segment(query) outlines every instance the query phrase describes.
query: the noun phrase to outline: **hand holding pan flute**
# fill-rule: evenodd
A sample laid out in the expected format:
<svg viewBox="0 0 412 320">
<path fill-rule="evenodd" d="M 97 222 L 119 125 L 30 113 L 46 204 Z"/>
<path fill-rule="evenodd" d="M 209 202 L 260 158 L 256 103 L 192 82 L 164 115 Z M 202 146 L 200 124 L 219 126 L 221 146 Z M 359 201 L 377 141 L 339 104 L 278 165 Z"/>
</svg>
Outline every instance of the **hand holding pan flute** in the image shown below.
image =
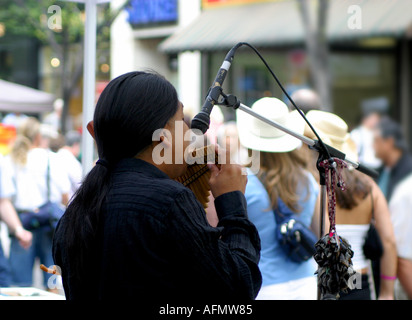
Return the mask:
<svg viewBox="0 0 412 320">
<path fill-rule="evenodd" d="M 224 161 L 220 164 L 220 168 L 215 163 L 208 164 L 209 170 L 211 171 L 211 175 L 209 181 L 210 187 L 212 193 L 215 199 L 222 194 L 234 191 L 241 191 L 244 195 L 245 191 L 247 182 L 247 175 L 243 171 L 244 168 L 240 165 L 230 163 L 230 154 L 229 150 L 225 150 L 220 148 L 216 146 L 217 153 L 221 155 L 225 153 Z"/>
<path fill-rule="evenodd" d="M 230 159 L 230 152 L 212 144 L 203 148 L 196 149 L 191 155 L 193 164 L 189 165 L 187 171 L 184 175 L 174 179 L 181 183 L 193 191 L 197 199 L 201 202 L 205 209 L 207 209 L 210 195 L 211 190 L 214 198 L 222 194 L 233 191 L 237 191 L 245 192 L 247 180 L 247 175 L 241 173 L 243 169 L 241 165 L 227 163 Z"/>
</svg>

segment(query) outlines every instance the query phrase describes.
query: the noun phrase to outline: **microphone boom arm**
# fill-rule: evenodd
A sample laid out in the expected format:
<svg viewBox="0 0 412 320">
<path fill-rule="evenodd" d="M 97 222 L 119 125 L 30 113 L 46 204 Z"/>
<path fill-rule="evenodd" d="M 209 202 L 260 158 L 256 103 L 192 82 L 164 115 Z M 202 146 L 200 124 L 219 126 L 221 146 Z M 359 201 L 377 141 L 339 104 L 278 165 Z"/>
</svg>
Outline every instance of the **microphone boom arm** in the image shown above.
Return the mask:
<svg viewBox="0 0 412 320">
<path fill-rule="evenodd" d="M 239 102 L 235 96 L 231 95 L 227 95 L 221 94 L 225 97 L 223 101 L 217 104 L 238 109 L 266 123 L 271 126 L 283 131 L 288 134 L 300 140 L 311 148 L 316 150 L 322 155 L 324 159 L 328 159 L 328 156 L 340 159 L 345 161 L 361 172 L 368 175 L 373 178 L 378 177 L 378 172 L 354 160 L 349 158 L 342 152 L 324 143 L 321 145 L 318 140 L 314 140 L 307 137 L 287 128 L 280 124 L 263 116 L 258 113 L 254 111 L 249 107 Z M 328 154 L 325 154 L 324 146 L 326 147 Z"/>
</svg>

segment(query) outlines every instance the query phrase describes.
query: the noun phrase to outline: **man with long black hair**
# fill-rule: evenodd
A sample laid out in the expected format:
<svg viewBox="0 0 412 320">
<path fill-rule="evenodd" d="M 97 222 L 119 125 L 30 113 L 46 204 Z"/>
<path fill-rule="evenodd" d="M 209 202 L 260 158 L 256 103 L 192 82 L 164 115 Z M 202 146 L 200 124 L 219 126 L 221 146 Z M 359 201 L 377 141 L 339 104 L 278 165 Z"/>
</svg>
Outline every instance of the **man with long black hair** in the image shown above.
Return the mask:
<svg viewBox="0 0 412 320">
<path fill-rule="evenodd" d="M 256 228 L 247 218 L 244 194 L 247 180 L 240 166 L 231 164 L 210 165 L 211 174 L 210 183 L 220 224 L 215 228 L 209 225 L 202 206 L 191 191 L 173 179 L 186 173 L 187 163 L 183 161 L 189 142 L 181 141 L 175 130 L 178 122 L 184 120 L 183 105 L 178 99 L 176 89 L 166 80 L 157 74 L 142 72 L 131 72 L 112 80 L 102 93 L 96 107 L 93 122 L 87 126 L 97 144 L 99 159 L 78 190 L 59 223 L 54 236 L 53 253 L 55 262 L 61 269 L 66 299 L 141 299 L 178 301 L 213 299 L 255 299 L 261 285 L 261 276 L 258 266 L 260 254 L 260 241 Z M 171 163 L 157 163 L 153 158 L 153 152 L 159 146 L 174 156 Z M 161 130 L 159 140 L 153 141 L 153 132 Z M 189 129 L 187 125 L 183 124 L 183 136 Z M 183 148 L 176 148 L 183 142 Z"/>
</svg>

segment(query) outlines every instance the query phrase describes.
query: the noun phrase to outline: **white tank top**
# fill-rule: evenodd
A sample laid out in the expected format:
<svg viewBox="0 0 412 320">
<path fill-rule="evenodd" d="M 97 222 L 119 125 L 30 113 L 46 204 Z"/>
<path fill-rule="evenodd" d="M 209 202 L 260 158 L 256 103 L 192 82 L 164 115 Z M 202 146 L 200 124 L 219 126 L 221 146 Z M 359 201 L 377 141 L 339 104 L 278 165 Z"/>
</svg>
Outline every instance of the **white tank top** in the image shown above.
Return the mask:
<svg viewBox="0 0 412 320">
<path fill-rule="evenodd" d="M 369 266 L 369 260 L 364 256 L 363 249 L 363 245 L 369 228 L 369 224 L 336 224 L 336 228 L 337 234 L 348 241 L 354 253 L 352 260 L 354 270 L 360 270 Z"/>
</svg>

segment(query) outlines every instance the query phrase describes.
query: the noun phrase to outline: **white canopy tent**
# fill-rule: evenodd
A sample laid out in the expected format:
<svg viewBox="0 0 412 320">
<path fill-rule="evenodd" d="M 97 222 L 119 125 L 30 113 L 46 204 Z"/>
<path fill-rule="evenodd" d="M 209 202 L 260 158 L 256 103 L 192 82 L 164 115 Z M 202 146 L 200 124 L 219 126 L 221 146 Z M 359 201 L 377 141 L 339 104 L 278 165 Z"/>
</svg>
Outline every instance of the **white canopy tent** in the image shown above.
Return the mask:
<svg viewBox="0 0 412 320">
<path fill-rule="evenodd" d="M 35 113 L 53 112 L 53 105 L 55 100 L 55 96 L 46 92 L 45 92 L 22 85 L 0 80 L 0 112 L 26 113 L 30 114 Z"/>
</svg>

